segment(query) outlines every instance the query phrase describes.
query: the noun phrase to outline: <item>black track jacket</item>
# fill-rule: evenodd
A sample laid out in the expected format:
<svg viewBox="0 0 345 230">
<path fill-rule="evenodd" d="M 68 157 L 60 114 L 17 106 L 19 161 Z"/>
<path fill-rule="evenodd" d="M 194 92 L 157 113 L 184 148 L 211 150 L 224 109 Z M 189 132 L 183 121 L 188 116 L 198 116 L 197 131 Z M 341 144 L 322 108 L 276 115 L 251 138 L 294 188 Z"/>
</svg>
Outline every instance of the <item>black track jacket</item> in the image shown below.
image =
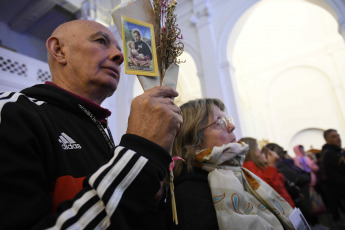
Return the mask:
<svg viewBox="0 0 345 230">
<path fill-rule="evenodd" d="M 80 104 L 99 120 L 104 120 L 110 112 L 51 84 L 43 84 L 28 88 L 18 93 L 8 92 L 0 93 L 0 229 L 138 229 L 145 228 L 144 222 L 150 222 L 150 211 L 153 205 L 154 196 L 158 190 L 171 161 L 170 155 L 161 147 L 145 139 L 138 136 L 127 134 L 123 136 L 119 145 L 112 149 L 104 135 L 88 115 L 79 108 Z"/>
</svg>

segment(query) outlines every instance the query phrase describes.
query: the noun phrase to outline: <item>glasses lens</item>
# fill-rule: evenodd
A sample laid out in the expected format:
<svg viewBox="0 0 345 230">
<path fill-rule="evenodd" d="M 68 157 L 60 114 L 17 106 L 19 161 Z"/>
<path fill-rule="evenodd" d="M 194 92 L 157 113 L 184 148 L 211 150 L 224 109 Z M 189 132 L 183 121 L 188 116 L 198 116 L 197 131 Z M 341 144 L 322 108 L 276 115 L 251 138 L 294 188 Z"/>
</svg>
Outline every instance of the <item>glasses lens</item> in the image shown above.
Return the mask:
<svg viewBox="0 0 345 230">
<path fill-rule="evenodd" d="M 224 118 L 224 117 L 220 119 L 219 118 L 218 123 L 223 130 L 225 130 L 229 128 L 230 124 L 234 125 L 234 122 L 232 117 L 230 117 Z"/>
<path fill-rule="evenodd" d="M 218 119 L 215 123 L 221 127 L 221 129 L 225 130 L 229 128 L 230 124 L 233 124 L 234 126 L 234 122 L 232 117 L 226 117 L 228 118 L 223 117 L 223 118 Z M 214 124 L 213 122 L 211 125 Z"/>
<path fill-rule="evenodd" d="M 225 130 L 227 127 L 227 120 L 224 118 L 222 118 L 218 120 L 218 123 L 223 130 Z"/>
</svg>

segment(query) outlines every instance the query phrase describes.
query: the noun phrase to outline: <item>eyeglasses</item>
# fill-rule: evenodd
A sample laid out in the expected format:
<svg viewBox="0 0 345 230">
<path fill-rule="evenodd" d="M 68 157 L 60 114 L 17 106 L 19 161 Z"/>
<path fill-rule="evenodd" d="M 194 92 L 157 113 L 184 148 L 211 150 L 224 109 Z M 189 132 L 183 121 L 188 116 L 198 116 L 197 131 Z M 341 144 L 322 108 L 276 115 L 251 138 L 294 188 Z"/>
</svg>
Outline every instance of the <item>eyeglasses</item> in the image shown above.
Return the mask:
<svg viewBox="0 0 345 230">
<path fill-rule="evenodd" d="M 228 129 L 230 125 L 230 124 L 234 125 L 234 122 L 232 117 L 230 115 L 229 117 L 225 117 L 217 119 L 216 121 L 202 128 L 201 130 L 205 129 L 213 125 L 214 124 L 218 125 L 224 130 Z"/>
</svg>

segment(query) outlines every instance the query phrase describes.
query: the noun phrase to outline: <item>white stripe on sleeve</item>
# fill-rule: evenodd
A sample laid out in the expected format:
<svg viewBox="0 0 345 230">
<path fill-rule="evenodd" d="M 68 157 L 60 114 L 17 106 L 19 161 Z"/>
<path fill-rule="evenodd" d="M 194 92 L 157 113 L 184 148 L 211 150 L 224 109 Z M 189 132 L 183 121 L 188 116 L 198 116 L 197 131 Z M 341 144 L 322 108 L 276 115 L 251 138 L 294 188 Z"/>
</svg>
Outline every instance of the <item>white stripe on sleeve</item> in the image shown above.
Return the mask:
<svg viewBox="0 0 345 230">
<path fill-rule="evenodd" d="M 95 181 L 103 171 L 111 165 L 114 161 L 118 155 L 119 153 L 124 147 L 120 146 L 119 146 L 115 149 L 115 153 L 114 156 L 108 163 L 104 165 L 100 168 L 90 177 L 89 182 L 92 187 L 94 186 Z"/>
<path fill-rule="evenodd" d="M 95 229 L 106 229 L 110 224 L 110 217 L 115 211 L 120 201 L 123 194 L 131 183 L 132 183 L 149 160 L 144 157 L 140 157 L 135 163 L 128 173 L 115 189 L 105 208 L 102 200 L 101 200 L 94 204 L 72 225 L 67 229 L 84 229 L 102 210 L 106 209 L 107 216 L 100 221 Z M 82 197 L 75 201 L 72 207 L 61 214 L 58 218 L 55 226 L 48 230 L 59 230 L 66 221 L 75 216 L 83 205 L 96 195 L 100 200 L 104 194 L 111 184 L 126 166 L 135 154 L 133 150 L 128 150 L 119 161 L 111 169 L 102 180 L 97 188 L 97 194 L 95 190 L 91 190 L 85 193 Z M 112 160 L 100 168 L 96 173 L 92 175 L 89 181 L 90 183 L 94 183 L 97 178 L 105 169 L 111 165 L 123 147 L 117 147 L 115 155 Z"/>
<path fill-rule="evenodd" d="M 116 166 L 115 164 L 103 179 L 97 188 L 97 192 L 99 196 L 99 197 L 103 197 L 104 194 L 107 189 L 110 185 L 117 177 L 120 173 L 125 167 L 131 159 L 135 153 L 134 151 L 130 150 L 129 149 L 117 163 Z"/>
<path fill-rule="evenodd" d="M 69 209 L 64 211 L 58 218 L 54 227 L 48 229 L 51 230 L 60 230 L 65 221 L 75 216 L 76 214 L 83 205 L 89 200 L 96 195 L 97 195 L 95 190 L 91 190 L 83 194 L 83 196 L 74 202 L 72 207 Z"/>
<path fill-rule="evenodd" d="M 107 208 L 106 206 L 107 213 L 111 216 L 117 207 L 118 204 L 124 192 L 137 176 L 145 165 L 147 162 L 149 160 L 143 157 L 140 157 L 134 166 L 126 176 L 115 190 L 112 196 L 108 202 L 107 203 Z"/>
<path fill-rule="evenodd" d="M 69 229 L 73 229 L 77 230 L 81 229 L 85 229 L 88 224 L 103 210 L 104 210 L 104 205 L 103 201 L 100 200 L 96 203 L 84 213 L 82 217 L 77 222 L 67 228 Z"/>
</svg>

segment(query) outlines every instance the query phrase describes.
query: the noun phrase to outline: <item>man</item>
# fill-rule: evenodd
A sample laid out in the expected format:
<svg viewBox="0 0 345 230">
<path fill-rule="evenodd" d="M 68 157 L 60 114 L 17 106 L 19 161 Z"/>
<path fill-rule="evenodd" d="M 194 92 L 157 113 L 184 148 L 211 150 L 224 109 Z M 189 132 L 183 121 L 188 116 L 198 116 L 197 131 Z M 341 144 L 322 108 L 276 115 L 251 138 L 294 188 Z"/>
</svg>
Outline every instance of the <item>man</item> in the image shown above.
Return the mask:
<svg viewBox="0 0 345 230">
<path fill-rule="evenodd" d="M 133 30 L 132 34 L 134 41 L 135 39 L 134 43 L 136 51 L 140 54 L 142 54 L 142 59 L 144 60 L 145 58 L 149 60 L 152 60 L 152 53 L 149 47 L 145 42 L 141 40 L 141 35 L 139 31 L 137 30 Z"/>
<path fill-rule="evenodd" d="M 342 153 L 340 136 L 335 129 L 329 129 L 324 132 L 324 137 L 326 144 L 322 148 L 322 155 L 324 171 L 326 178 L 327 190 L 329 207 L 334 220 L 336 224 L 340 227 L 345 227 L 345 223 L 340 217 L 338 208 L 339 209 L 341 206 L 340 198 L 345 198 L 345 159 Z"/>
<path fill-rule="evenodd" d="M 107 229 L 131 229 L 150 228 L 156 204 L 162 196 L 162 183 L 171 160 L 170 154 L 173 142 L 182 122 L 181 112 L 171 99 L 179 94 L 172 89 L 165 87 L 157 87 L 147 91 L 133 100 L 126 133 L 116 148 L 109 132 L 105 130 L 110 112 L 99 106 L 105 99 L 113 94 L 117 87 L 120 77 L 120 66 L 123 61 L 123 55 L 117 41 L 111 32 L 99 23 L 83 20 L 78 20 L 64 23 L 56 29 L 46 43 L 49 55 L 48 60 L 53 81 L 25 89 L 19 93 L 0 93 L 0 185 L 0 223 L 1 229 Z"/>
</svg>

